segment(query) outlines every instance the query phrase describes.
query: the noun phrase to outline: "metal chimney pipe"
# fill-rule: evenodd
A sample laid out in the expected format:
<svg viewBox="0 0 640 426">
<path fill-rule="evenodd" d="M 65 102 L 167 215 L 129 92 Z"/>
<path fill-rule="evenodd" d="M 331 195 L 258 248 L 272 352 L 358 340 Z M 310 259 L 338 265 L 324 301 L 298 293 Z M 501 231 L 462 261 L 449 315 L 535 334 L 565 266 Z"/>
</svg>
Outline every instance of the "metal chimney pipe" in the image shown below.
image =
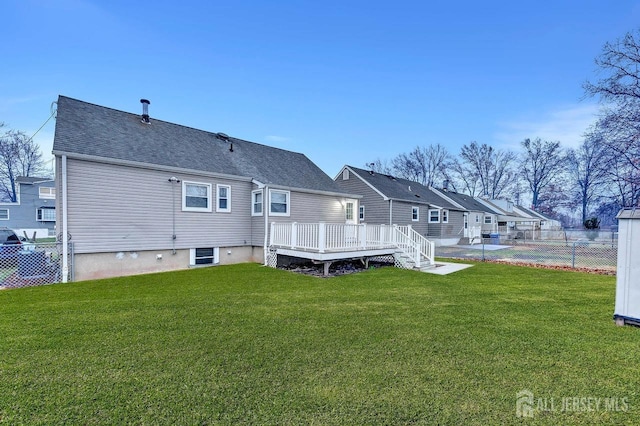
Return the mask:
<svg viewBox="0 0 640 426">
<path fill-rule="evenodd" d="M 150 103 L 150 101 L 146 99 L 140 99 L 141 104 L 142 102 L 143 111 L 141 121 L 142 122 L 146 124 L 150 124 L 150 120 L 148 112 L 148 106 Z"/>
</svg>

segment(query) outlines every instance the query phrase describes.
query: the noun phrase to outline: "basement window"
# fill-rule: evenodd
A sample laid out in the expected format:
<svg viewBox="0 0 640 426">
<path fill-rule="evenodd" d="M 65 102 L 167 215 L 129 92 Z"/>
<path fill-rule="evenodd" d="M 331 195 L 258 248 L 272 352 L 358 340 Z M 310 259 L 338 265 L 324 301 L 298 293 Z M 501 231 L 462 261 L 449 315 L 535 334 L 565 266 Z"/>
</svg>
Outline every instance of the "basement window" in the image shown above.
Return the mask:
<svg viewBox="0 0 640 426">
<path fill-rule="evenodd" d="M 208 265 L 219 264 L 219 247 L 210 247 L 208 248 L 194 248 L 190 249 L 190 266 Z"/>
</svg>

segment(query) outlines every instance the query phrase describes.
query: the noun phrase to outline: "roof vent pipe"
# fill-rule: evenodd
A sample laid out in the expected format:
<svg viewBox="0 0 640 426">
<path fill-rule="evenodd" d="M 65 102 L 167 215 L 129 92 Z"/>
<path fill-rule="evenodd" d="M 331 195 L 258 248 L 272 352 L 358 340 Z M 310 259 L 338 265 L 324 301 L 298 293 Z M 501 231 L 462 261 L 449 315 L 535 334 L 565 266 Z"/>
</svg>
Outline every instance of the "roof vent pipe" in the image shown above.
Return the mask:
<svg viewBox="0 0 640 426">
<path fill-rule="evenodd" d="M 148 107 L 150 103 L 150 101 L 146 99 L 139 99 L 142 104 L 143 110 L 141 118 L 141 122 L 146 124 L 150 124 L 150 120 L 148 112 Z"/>
</svg>

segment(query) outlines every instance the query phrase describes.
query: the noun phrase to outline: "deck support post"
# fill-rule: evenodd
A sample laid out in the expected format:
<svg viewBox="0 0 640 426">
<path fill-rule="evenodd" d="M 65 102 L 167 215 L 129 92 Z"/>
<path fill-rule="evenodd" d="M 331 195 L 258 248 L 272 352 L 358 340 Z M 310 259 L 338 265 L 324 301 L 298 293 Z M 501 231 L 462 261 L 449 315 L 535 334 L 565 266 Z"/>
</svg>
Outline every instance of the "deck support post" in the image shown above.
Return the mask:
<svg viewBox="0 0 640 426">
<path fill-rule="evenodd" d="M 329 269 L 333 262 L 331 261 L 325 261 L 323 265 L 324 266 L 323 270 L 323 274 L 324 276 L 328 276 L 329 274 Z"/>
</svg>

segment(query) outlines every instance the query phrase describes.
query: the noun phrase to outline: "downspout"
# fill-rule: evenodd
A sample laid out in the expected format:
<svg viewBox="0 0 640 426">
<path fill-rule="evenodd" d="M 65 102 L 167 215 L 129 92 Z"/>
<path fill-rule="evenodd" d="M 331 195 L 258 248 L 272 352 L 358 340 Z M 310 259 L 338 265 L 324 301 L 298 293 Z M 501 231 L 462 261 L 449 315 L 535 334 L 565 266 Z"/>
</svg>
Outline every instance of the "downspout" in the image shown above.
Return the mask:
<svg viewBox="0 0 640 426">
<path fill-rule="evenodd" d="M 69 271 L 68 258 L 68 244 L 67 215 L 68 211 L 67 206 L 67 155 L 62 155 L 61 171 L 62 197 L 62 270 L 62 282 L 64 283 L 68 282 Z"/>
<path fill-rule="evenodd" d="M 264 266 L 268 266 L 268 233 L 269 229 L 268 214 L 267 203 L 268 205 L 268 187 L 265 185 L 263 188 L 263 204 L 264 226 L 264 244 L 263 248 L 264 256 Z"/>
</svg>

